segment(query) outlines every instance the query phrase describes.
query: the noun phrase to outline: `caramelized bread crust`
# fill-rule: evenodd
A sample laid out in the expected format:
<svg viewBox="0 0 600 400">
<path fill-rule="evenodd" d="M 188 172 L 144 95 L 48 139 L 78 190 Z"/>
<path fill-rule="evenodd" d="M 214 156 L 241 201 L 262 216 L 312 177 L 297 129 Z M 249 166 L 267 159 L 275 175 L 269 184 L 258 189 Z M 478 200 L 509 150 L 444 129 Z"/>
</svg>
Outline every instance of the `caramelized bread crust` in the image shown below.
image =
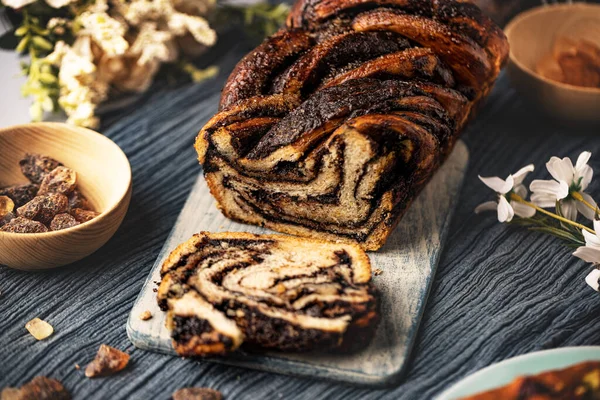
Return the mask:
<svg viewBox="0 0 600 400">
<path fill-rule="evenodd" d="M 375 250 L 381 247 L 406 210 L 452 149 L 460 132 L 481 100 L 488 93 L 507 58 L 508 44 L 502 31 L 472 3 L 449 0 L 300 0 L 294 5 L 285 28 L 266 40 L 240 61 L 230 76 L 222 94 L 219 111 L 200 131 L 195 146 L 210 189 L 223 213 L 230 218 L 295 235 L 359 243 L 366 250 Z"/>
<path fill-rule="evenodd" d="M 376 290 L 372 284 L 369 258 L 359 246 L 279 235 L 255 235 L 247 233 L 213 233 L 201 232 L 176 248 L 164 263 L 161 270 L 162 278 L 157 297 L 160 308 L 167 311 L 167 326 L 171 333 L 175 350 L 182 356 L 200 356 L 225 354 L 235 350 L 243 344 L 253 347 L 299 352 L 315 350 L 355 350 L 366 346 L 374 335 L 379 319 L 379 304 Z"/>
</svg>

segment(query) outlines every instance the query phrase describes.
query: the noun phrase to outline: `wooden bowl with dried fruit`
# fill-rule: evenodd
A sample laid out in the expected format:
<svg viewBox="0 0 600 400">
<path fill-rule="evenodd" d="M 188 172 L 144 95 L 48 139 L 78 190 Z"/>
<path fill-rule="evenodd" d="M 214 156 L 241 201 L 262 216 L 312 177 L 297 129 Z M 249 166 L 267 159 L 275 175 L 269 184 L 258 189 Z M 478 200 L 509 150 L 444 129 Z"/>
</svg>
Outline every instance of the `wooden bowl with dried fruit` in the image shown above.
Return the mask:
<svg viewBox="0 0 600 400">
<path fill-rule="evenodd" d="M 0 129 L 0 265 L 26 270 L 47 269 L 66 265 L 90 255 L 109 240 L 121 224 L 127 211 L 131 196 L 131 169 L 126 156 L 116 144 L 106 137 L 94 131 L 58 123 L 35 123 Z"/>
<path fill-rule="evenodd" d="M 549 5 L 532 9 L 518 15 L 504 29 L 510 44 L 510 58 L 508 72 L 517 89 L 550 115 L 572 122 L 593 123 L 600 123 L 600 5 L 594 4 L 573 3 Z"/>
</svg>

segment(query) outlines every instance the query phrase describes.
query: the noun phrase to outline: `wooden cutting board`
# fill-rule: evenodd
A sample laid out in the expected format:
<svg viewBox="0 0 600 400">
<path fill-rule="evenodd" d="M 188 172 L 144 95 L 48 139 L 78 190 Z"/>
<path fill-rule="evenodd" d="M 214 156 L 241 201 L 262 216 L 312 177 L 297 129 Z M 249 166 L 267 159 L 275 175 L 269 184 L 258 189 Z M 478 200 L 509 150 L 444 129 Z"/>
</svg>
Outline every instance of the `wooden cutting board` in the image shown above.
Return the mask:
<svg viewBox="0 0 600 400">
<path fill-rule="evenodd" d="M 415 341 L 420 321 L 461 186 L 468 160 L 468 153 L 465 143 L 459 141 L 450 157 L 415 201 L 383 248 L 376 253 L 369 253 L 373 270 L 380 269 L 383 273 L 372 278 L 382 296 L 382 320 L 372 343 L 362 351 L 351 355 L 309 354 L 296 354 L 269 352 L 258 355 L 240 351 L 226 357 L 207 358 L 206 361 L 215 362 L 279 373 L 310 377 L 325 378 L 357 384 L 380 386 L 397 382 L 406 368 L 410 351 Z M 255 233 L 271 232 L 266 229 L 234 222 L 224 217 L 218 210 L 202 175 L 197 180 L 171 233 L 164 245 L 133 307 L 127 323 L 127 332 L 132 343 L 138 348 L 175 355 L 165 323 L 165 314 L 157 306 L 155 288 L 160 280 L 159 271 L 164 260 L 175 247 L 199 231 L 245 231 Z M 140 320 L 139 315 L 148 309 L 154 317 L 147 321 Z"/>
</svg>

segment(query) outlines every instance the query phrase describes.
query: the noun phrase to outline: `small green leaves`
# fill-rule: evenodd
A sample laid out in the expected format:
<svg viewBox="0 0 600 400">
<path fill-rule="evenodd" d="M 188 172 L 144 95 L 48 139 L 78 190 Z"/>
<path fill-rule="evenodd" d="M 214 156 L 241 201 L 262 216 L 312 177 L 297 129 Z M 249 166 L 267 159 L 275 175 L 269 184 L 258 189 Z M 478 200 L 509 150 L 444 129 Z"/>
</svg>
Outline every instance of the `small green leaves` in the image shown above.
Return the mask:
<svg viewBox="0 0 600 400">
<path fill-rule="evenodd" d="M 40 36 L 33 36 L 32 41 L 33 45 L 35 45 L 38 49 L 47 51 L 51 51 L 53 48 L 53 44 L 51 43 L 47 40 Z"/>
<path fill-rule="evenodd" d="M 19 53 L 22 53 L 26 51 L 31 41 L 31 37 L 29 35 L 27 36 L 26 36 L 20 41 L 15 50 Z"/>
</svg>

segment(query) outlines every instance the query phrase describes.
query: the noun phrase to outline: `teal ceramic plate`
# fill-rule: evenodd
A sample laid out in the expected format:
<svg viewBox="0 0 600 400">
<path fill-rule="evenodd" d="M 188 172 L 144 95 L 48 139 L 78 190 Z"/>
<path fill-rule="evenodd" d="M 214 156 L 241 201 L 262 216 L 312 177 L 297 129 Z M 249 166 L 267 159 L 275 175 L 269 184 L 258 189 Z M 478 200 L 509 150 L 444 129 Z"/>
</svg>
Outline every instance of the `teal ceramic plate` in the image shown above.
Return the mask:
<svg viewBox="0 0 600 400">
<path fill-rule="evenodd" d="M 536 374 L 546 371 L 564 368 L 581 362 L 593 360 L 600 360 L 600 346 L 583 346 L 581 347 L 569 347 L 535 352 L 508 359 L 484 368 L 465 378 L 455 384 L 435 399 L 438 400 L 454 400 L 506 385 L 519 376 Z"/>
</svg>

